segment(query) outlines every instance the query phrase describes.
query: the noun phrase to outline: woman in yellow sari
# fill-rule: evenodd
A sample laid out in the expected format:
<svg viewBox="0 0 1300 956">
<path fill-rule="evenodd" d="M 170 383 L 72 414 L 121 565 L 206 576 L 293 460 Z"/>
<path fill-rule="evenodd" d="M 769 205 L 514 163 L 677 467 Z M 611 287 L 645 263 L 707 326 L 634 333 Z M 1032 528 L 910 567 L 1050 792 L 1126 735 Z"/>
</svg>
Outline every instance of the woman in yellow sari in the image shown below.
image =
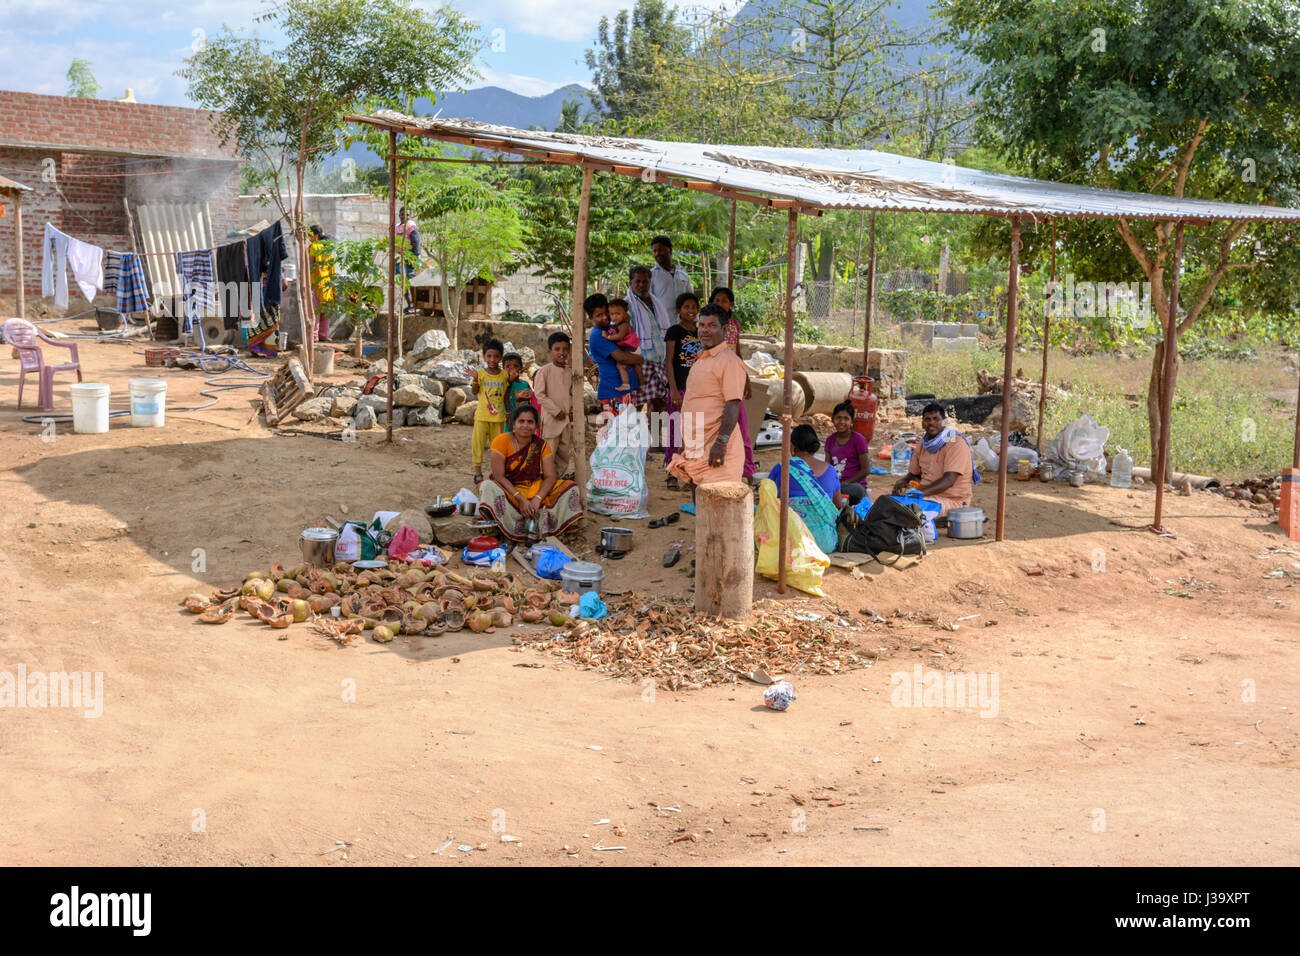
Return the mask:
<svg viewBox="0 0 1300 956">
<path fill-rule="evenodd" d="M 532 405 L 518 405 L 510 415 L 510 429 L 495 438 L 490 445 L 491 476 L 483 481 L 479 488 L 480 512 L 495 522 L 505 537 L 515 542 L 529 542 L 561 533 L 583 517 L 578 486 L 572 481 L 557 478 L 552 449 L 538 434 L 538 415 Z"/>
<path fill-rule="evenodd" d="M 317 307 L 316 340 L 320 342 L 328 342 L 329 321 L 324 304 L 333 300 L 335 293 L 331 282 L 334 272 L 334 258 L 328 251 L 325 243 L 330 238 L 323 234 L 319 226 L 314 224 L 309 228 L 311 241 L 308 248 L 312 264 L 310 279 Z"/>
</svg>

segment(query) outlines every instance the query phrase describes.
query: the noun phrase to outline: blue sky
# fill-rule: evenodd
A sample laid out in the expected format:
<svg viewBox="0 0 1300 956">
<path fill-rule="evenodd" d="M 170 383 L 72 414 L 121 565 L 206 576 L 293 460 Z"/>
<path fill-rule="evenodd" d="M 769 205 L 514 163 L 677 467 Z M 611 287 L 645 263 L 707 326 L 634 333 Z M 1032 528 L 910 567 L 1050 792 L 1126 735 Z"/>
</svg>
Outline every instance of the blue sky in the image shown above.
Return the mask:
<svg viewBox="0 0 1300 956">
<path fill-rule="evenodd" d="M 174 75 L 197 41 L 226 27 L 249 29 L 264 3 L 255 0 L 0 0 L 0 88 L 61 95 L 67 91 L 66 71 L 74 56 L 89 60 L 104 97 L 121 97 L 128 86 L 140 102 L 189 106 L 183 82 Z M 474 85 L 497 85 L 525 95 L 542 95 L 565 84 L 590 82 L 582 53 L 592 45 L 600 17 L 632 5 L 632 0 L 453 0 L 452 5 L 479 22 L 485 34 L 496 39 L 498 50 L 486 49 L 478 66 L 484 78 Z M 726 0 L 699 0 L 691 5 L 713 7 L 736 6 Z"/>
</svg>

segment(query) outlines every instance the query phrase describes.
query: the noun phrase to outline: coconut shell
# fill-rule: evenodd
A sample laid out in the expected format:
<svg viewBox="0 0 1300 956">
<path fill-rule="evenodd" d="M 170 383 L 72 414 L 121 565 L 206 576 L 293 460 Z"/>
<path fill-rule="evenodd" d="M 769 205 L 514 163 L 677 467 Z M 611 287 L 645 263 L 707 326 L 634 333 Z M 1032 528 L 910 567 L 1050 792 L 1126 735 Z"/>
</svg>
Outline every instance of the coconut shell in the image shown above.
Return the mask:
<svg viewBox="0 0 1300 956">
<path fill-rule="evenodd" d="M 387 643 L 392 641 L 394 637 L 393 631 L 387 625 L 380 625 L 375 627 L 372 633 L 372 640 L 381 643 Z"/>
</svg>

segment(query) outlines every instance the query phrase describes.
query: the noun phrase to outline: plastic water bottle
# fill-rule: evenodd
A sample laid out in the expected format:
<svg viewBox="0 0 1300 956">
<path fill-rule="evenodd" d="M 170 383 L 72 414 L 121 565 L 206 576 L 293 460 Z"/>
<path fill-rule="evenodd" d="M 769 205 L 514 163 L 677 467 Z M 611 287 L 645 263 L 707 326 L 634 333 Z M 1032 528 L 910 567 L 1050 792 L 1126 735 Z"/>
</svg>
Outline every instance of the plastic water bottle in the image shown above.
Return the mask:
<svg viewBox="0 0 1300 956">
<path fill-rule="evenodd" d="M 1117 488 L 1130 488 L 1132 484 L 1132 478 L 1133 462 L 1130 454 L 1121 447 L 1112 458 L 1111 467 L 1110 486 Z"/>
<path fill-rule="evenodd" d="M 891 455 L 891 467 L 889 472 L 893 475 L 902 476 L 908 473 L 910 466 L 910 460 L 912 456 L 912 450 L 906 441 L 896 440 L 892 446 Z"/>
</svg>

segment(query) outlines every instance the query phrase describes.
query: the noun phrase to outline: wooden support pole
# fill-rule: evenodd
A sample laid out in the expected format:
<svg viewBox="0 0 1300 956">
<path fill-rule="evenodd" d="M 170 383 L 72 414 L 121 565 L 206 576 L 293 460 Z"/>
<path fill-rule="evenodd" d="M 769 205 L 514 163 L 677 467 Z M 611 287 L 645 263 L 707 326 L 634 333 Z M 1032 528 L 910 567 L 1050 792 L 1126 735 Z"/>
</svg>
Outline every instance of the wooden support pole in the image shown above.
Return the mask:
<svg viewBox="0 0 1300 956">
<path fill-rule="evenodd" d="M 730 202 L 730 210 L 727 269 L 725 286 L 734 291 L 735 259 L 735 247 L 737 200 L 733 198 Z M 702 294 L 708 295 L 709 290 L 702 289 Z"/>
<path fill-rule="evenodd" d="M 698 486 L 696 496 L 696 570 L 695 607 L 697 611 L 730 619 L 743 620 L 749 616 L 753 601 L 755 556 L 753 523 L 754 501 L 751 489 L 743 482 L 719 482 Z"/>
<path fill-rule="evenodd" d="M 863 375 L 868 377 L 870 373 L 869 344 L 874 314 L 876 255 L 876 212 L 872 211 L 870 215 L 869 241 L 868 245 L 867 296 L 864 318 L 864 356 Z M 855 290 L 855 313 L 856 305 L 857 290 Z"/>
<path fill-rule="evenodd" d="M 784 367 L 782 422 L 781 476 L 780 487 L 778 593 L 785 594 L 789 555 L 788 525 L 791 446 L 791 432 L 793 428 L 793 408 L 794 315 L 793 292 L 796 282 L 795 270 L 798 209 L 791 209 L 788 214 L 787 239 L 787 277 L 785 293 L 785 330 L 783 363 Z"/>
<path fill-rule="evenodd" d="M 861 286 L 861 273 L 863 237 L 866 215 L 865 209 L 860 212 L 857 249 L 855 257 L 855 283 L 853 307 L 851 319 L 851 332 L 855 327 L 859 306 Z"/>
<path fill-rule="evenodd" d="M 15 215 L 15 254 L 16 276 L 16 315 L 20 318 L 25 318 L 24 269 L 23 258 L 24 254 L 22 204 L 21 192 L 15 191 L 14 195 Z"/>
<path fill-rule="evenodd" d="M 394 315 L 398 310 L 395 298 L 396 242 L 396 224 L 397 154 L 396 131 L 389 131 L 389 190 L 390 196 L 389 211 L 388 300 L 389 310 L 387 328 L 387 421 L 386 442 L 391 444 L 393 440 L 392 428 L 393 412 L 394 374 L 393 335 Z"/>
<path fill-rule="evenodd" d="M 1036 437 L 1036 449 L 1041 456 L 1043 445 L 1043 431 L 1048 383 L 1048 366 L 1051 308 L 1051 295 L 1044 302 L 1042 357 L 1042 367 Z M 1056 279 L 1057 239 L 1056 218 L 1052 219 L 1052 252 L 1049 283 L 1049 289 L 1053 288 Z"/>
<path fill-rule="evenodd" d="M 1011 242 L 1008 281 L 1008 295 L 1000 442 L 996 521 L 996 541 L 1004 541 L 1006 487 L 1008 476 L 1008 455 L 1013 376 L 1014 353 L 1016 344 L 1016 324 L 1018 305 L 1018 286 L 1020 239 L 1020 220 L 1018 216 L 1011 219 Z"/>
<path fill-rule="evenodd" d="M 583 301 L 586 297 L 587 281 L 587 259 L 590 199 L 593 176 L 593 169 L 584 168 L 575 233 L 573 261 L 571 328 L 572 343 L 571 350 L 571 438 L 576 480 L 582 502 L 586 503 L 589 463 L 586 454 L 586 429 L 584 361 L 585 345 Z"/>
<path fill-rule="evenodd" d="M 1179 280 L 1183 256 L 1184 222 L 1180 219 L 1175 225 L 1175 244 L 1169 295 L 1169 317 L 1164 329 L 1164 348 L 1162 370 L 1161 418 L 1159 433 L 1159 444 L 1152 476 L 1156 483 L 1155 512 L 1151 530 L 1161 534 L 1164 530 L 1162 525 L 1165 483 L 1169 468 L 1169 450 L 1174 379 L 1177 364 Z"/>
</svg>

